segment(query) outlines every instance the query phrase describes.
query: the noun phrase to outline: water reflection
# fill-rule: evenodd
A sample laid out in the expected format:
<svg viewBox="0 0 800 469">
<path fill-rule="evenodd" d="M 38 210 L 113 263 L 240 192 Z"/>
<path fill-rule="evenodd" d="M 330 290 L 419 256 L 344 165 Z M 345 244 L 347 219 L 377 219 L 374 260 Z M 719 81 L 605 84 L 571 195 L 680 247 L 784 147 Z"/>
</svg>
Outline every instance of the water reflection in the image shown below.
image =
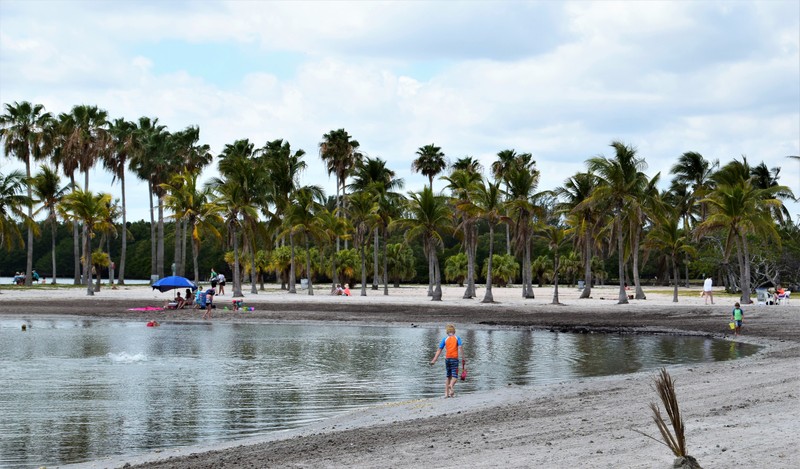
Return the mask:
<svg viewBox="0 0 800 469">
<path fill-rule="evenodd" d="M 442 393 L 444 366 L 427 366 L 443 333 L 439 330 L 415 328 L 226 324 L 164 324 L 158 328 L 145 328 L 143 323 L 73 320 L 34 320 L 26 333 L 19 332 L 20 321 L 4 320 L 0 322 L 0 371 L 3 381 L 0 398 L 0 466 L 27 467 L 86 461 L 109 455 L 133 454 L 159 448 L 243 437 L 299 426 L 346 410 L 375 403 L 437 396 Z M 534 385 L 559 380 L 653 369 L 668 364 L 734 359 L 755 352 L 755 346 L 691 337 L 584 335 L 521 331 L 491 331 L 460 329 L 470 370 L 468 380 L 457 385 L 459 393 L 495 389 L 509 384 Z"/>
</svg>

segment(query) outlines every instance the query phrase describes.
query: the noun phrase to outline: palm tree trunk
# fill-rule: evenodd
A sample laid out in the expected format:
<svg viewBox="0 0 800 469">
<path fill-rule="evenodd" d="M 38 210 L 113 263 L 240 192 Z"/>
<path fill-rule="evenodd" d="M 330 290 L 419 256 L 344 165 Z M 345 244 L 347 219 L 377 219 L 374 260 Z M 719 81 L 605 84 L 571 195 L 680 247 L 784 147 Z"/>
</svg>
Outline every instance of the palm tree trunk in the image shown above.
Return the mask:
<svg viewBox="0 0 800 469">
<path fill-rule="evenodd" d="M 492 286 L 492 266 L 493 248 L 494 230 L 494 226 L 490 222 L 489 229 L 489 249 L 487 265 L 486 288 L 485 294 L 482 303 L 493 303 Z"/>
<path fill-rule="evenodd" d="M 617 213 L 617 241 L 618 257 L 619 293 L 619 299 L 618 304 L 628 304 L 628 300 L 625 288 L 625 268 L 623 242 L 623 235 L 621 227 L 621 223 L 619 219 L 620 215 Z"/>
<path fill-rule="evenodd" d="M 646 296 L 641 286 L 638 264 L 640 239 L 640 230 L 637 228 L 633 234 L 632 247 L 633 253 L 633 260 L 632 264 L 633 268 L 633 277 L 635 288 L 635 299 L 646 299 Z"/>
<path fill-rule="evenodd" d="M 186 219 L 182 217 L 181 222 L 181 254 L 177 272 L 178 272 L 178 275 L 185 277 L 186 271 L 187 242 L 187 238 L 188 224 Z"/>
<path fill-rule="evenodd" d="M 57 279 L 56 268 L 56 248 L 57 226 L 57 221 L 54 212 L 51 217 L 51 240 L 52 256 L 51 284 L 57 284 L 56 277 Z"/>
<path fill-rule="evenodd" d="M 552 304 L 556 305 L 560 305 L 558 292 L 559 278 L 559 263 L 558 246 L 554 250 L 554 280 L 553 278 L 554 286 L 554 294 Z"/>
<path fill-rule="evenodd" d="M 234 228 L 233 233 L 234 266 L 233 267 L 233 297 L 243 297 L 241 286 L 241 275 L 239 262 L 238 239 L 238 233 Z"/>
<path fill-rule="evenodd" d="M 591 234 L 588 230 L 585 237 L 584 256 L 584 279 L 585 283 L 584 288 L 580 296 L 581 299 L 590 298 L 593 280 L 592 275 L 591 261 L 592 259 L 592 243 Z"/>
<path fill-rule="evenodd" d="M 674 254 L 672 257 L 672 266 L 674 274 L 674 283 L 673 300 L 674 304 L 678 302 L 678 291 L 679 275 L 679 271 L 677 265 L 676 257 Z"/>
<path fill-rule="evenodd" d="M 125 266 L 126 262 L 127 244 L 127 227 L 126 204 L 126 196 L 124 172 L 124 169 L 120 178 L 121 184 L 122 219 L 122 228 L 121 245 L 120 260 L 117 284 L 120 285 L 124 285 Z"/>
<path fill-rule="evenodd" d="M 464 229 L 465 249 L 467 257 L 467 277 L 466 282 L 467 286 L 462 299 L 471 299 L 474 295 L 473 291 L 474 285 L 474 270 L 472 252 L 473 254 L 472 245 L 472 231 L 471 226 L 466 225 Z"/>
<path fill-rule="evenodd" d="M 290 231 L 289 237 L 290 241 L 290 248 L 291 252 L 290 263 L 289 286 L 288 293 L 296 294 L 296 286 L 295 255 L 294 237 Z"/>
<path fill-rule="evenodd" d="M 199 284 L 199 277 L 200 279 L 199 272 L 198 262 L 199 254 L 199 242 L 193 238 L 192 241 L 192 255 L 193 259 L 194 279 L 195 284 Z"/>
<path fill-rule="evenodd" d="M 306 266 L 306 271 L 308 282 L 308 296 L 314 296 L 313 285 L 311 271 L 311 260 L 309 241 L 309 237 L 307 233 L 305 234 Z M 253 284 L 253 288 L 255 291 L 255 284 Z M 255 266 L 255 262 L 253 265 Z"/>
<path fill-rule="evenodd" d="M 435 285 L 434 292 L 432 296 L 432 301 L 442 301 L 441 273 L 438 258 L 434 247 L 432 254 L 434 266 L 434 277 Z"/>
<path fill-rule="evenodd" d="M 388 288 L 388 268 L 387 245 L 387 236 L 384 231 L 383 238 L 382 248 L 383 260 L 383 272 L 384 294 L 387 297 L 389 293 Z"/>
<path fill-rule="evenodd" d="M 27 287 L 32 285 L 33 245 L 33 227 L 29 225 L 27 231 L 27 242 L 26 265 L 26 273 L 24 283 Z M 32 183 L 26 182 L 28 201 L 28 217 L 31 221 L 33 217 L 32 190 Z M 31 181 L 30 158 L 29 155 L 25 162 L 26 164 L 26 181 Z"/>
<path fill-rule="evenodd" d="M 175 275 L 180 275 L 181 269 L 181 265 L 180 258 L 181 260 L 182 240 L 183 236 L 182 235 L 182 220 L 176 219 L 174 223 L 174 243 L 173 264 L 175 267 Z"/>
<path fill-rule="evenodd" d="M 428 263 L 428 267 L 429 279 L 427 296 L 433 296 L 434 274 L 434 270 L 432 254 L 432 248 L 429 247 L 427 255 Z"/>
<path fill-rule="evenodd" d="M 750 297 L 750 265 L 749 252 L 746 238 L 744 234 L 740 234 L 738 238 L 737 245 L 739 253 L 740 273 L 741 296 L 740 301 L 743 304 L 752 304 Z"/>
<path fill-rule="evenodd" d="M 361 296 L 367 296 L 366 289 L 367 274 L 366 273 L 366 260 L 365 247 L 363 242 L 359 249 L 360 253 L 361 261 Z"/>
<path fill-rule="evenodd" d="M 379 236 L 377 226 L 374 230 L 374 236 L 373 275 L 372 290 L 378 290 L 379 284 L 379 255 L 378 255 L 380 243 L 379 242 Z"/>
<path fill-rule="evenodd" d="M 88 225 L 84 220 L 82 233 L 83 243 L 83 255 L 84 279 L 86 279 L 87 289 L 87 296 L 94 296 L 94 288 L 91 281 L 91 241 L 88 232 Z"/>
<path fill-rule="evenodd" d="M 257 281 L 256 256 L 255 249 L 255 237 L 254 235 L 250 245 L 251 255 L 251 294 L 257 295 L 258 291 L 256 283 Z M 309 279 L 309 289 L 310 287 L 310 277 Z"/>
<path fill-rule="evenodd" d="M 151 222 L 150 227 L 151 237 L 150 241 L 151 247 L 151 278 L 158 273 L 156 268 L 157 264 L 156 245 L 156 226 L 154 212 L 153 195 L 152 188 L 152 184 L 148 179 L 148 186 L 150 209 L 150 220 Z"/>
<path fill-rule="evenodd" d="M 525 298 L 534 300 L 535 296 L 532 285 L 532 272 L 531 263 L 530 244 L 530 240 L 526 241 L 524 257 L 525 256 L 524 262 L 525 278 L 524 288 L 526 292 Z"/>
<path fill-rule="evenodd" d="M 164 278 L 164 229 L 163 206 L 163 197 L 159 196 L 158 199 L 158 221 L 157 244 L 157 273 L 160 278 Z"/>
</svg>

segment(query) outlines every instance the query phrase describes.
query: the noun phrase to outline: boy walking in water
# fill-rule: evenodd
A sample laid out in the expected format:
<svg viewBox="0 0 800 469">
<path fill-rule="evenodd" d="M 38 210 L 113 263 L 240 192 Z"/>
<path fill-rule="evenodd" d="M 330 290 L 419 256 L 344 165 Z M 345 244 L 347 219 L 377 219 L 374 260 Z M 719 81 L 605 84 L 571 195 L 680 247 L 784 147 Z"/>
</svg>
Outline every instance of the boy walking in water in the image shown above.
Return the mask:
<svg viewBox="0 0 800 469">
<path fill-rule="evenodd" d="M 434 356 L 430 363 L 432 366 L 436 362 L 440 355 L 442 350 L 446 350 L 445 355 L 446 371 L 445 394 L 445 398 L 454 397 L 454 386 L 458 378 L 458 374 L 459 358 L 462 357 L 462 342 L 461 338 L 455 335 L 455 328 L 453 324 L 446 325 L 446 332 L 447 336 L 442 339 Z"/>
</svg>

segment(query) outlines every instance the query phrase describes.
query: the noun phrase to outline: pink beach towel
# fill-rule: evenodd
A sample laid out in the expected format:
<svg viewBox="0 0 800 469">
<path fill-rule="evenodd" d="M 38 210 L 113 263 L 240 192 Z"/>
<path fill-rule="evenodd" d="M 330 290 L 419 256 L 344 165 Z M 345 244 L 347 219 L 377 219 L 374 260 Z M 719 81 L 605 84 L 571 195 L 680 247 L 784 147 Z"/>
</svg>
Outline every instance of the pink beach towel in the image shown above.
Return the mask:
<svg viewBox="0 0 800 469">
<path fill-rule="evenodd" d="M 131 308 L 127 310 L 130 311 L 160 311 L 164 309 L 160 307 L 158 307 L 148 306 L 148 307 Z"/>
</svg>

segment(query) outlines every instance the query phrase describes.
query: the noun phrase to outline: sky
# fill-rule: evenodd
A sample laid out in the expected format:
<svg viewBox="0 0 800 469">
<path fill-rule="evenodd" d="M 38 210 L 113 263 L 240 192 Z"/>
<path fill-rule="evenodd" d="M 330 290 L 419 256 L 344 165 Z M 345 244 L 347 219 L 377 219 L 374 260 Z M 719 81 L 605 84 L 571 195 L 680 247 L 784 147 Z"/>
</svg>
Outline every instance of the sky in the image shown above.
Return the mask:
<svg viewBox="0 0 800 469">
<path fill-rule="evenodd" d="M 683 152 L 694 151 L 724 164 L 745 154 L 750 163 L 782 168 L 780 181 L 800 196 L 800 162 L 785 157 L 800 154 L 800 1 L 516 1 L 280 2 L 258 1 L 42 1 L 0 0 L 0 103 L 39 102 L 51 113 L 69 112 L 73 105 L 88 104 L 107 110 L 111 118 L 157 117 L 172 132 L 199 125 L 202 143 L 208 143 L 216 156 L 226 144 L 246 137 L 258 147 L 279 138 L 306 152 L 307 169 L 300 183 L 321 185 L 329 195 L 335 193 L 335 179 L 328 175 L 317 151 L 323 134 L 343 127 L 359 142 L 365 155 L 382 158 L 405 182 L 405 190 L 420 190 L 428 180 L 410 169 L 417 150 L 429 143 L 440 147 L 450 161 L 472 155 L 488 168 L 502 149 L 532 153 L 542 176 L 539 189 L 553 189 L 584 168 L 587 158 L 614 155 L 609 145 L 614 139 L 635 147 L 648 164 L 648 176 L 661 172 L 662 188 L 668 186 L 670 168 Z M 148 219 L 146 185 L 128 173 L 128 220 Z M 90 189 L 120 194 L 109 174 L 100 169 L 90 172 Z M 0 174 L 21 167 L 15 159 L 0 156 Z M 792 218 L 800 219 L 800 203 L 789 203 Z M 206 179 L 217 174 L 216 161 L 202 173 Z M 434 181 L 434 190 L 444 189 L 444 181 Z"/>
</svg>

